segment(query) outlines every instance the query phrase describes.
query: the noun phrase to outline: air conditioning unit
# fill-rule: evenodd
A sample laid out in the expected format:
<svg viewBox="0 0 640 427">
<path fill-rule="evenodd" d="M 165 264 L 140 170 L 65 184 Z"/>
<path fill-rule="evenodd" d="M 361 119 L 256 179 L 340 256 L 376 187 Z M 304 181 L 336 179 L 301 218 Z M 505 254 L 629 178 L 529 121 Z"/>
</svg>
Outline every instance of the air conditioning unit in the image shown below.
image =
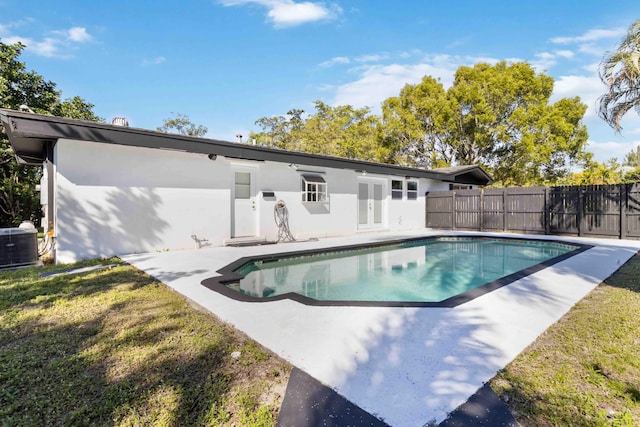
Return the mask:
<svg viewBox="0 0 640 427">
<path fill-rule="evenodd" d="M 38 257 L 37 230 L 33 229 L 9 228 L 0 229 L 0 268 L 15 267 L 37 263 Z"/>
</svg>

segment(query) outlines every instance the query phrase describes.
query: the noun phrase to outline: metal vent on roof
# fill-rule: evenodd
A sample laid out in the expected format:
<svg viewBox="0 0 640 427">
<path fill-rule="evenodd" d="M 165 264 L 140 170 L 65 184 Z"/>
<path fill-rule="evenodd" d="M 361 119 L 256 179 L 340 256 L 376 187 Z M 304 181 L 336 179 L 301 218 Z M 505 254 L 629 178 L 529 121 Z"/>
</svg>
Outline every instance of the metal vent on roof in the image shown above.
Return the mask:
<svg viewBox="0 0 640 427">
<path fill-rule="evenodd" d="M 127 127 L 129 127 L 129 123 L 127 119 L 124 117 L 116 117 L 112 119 L 112 125 Z"/>
</svg>

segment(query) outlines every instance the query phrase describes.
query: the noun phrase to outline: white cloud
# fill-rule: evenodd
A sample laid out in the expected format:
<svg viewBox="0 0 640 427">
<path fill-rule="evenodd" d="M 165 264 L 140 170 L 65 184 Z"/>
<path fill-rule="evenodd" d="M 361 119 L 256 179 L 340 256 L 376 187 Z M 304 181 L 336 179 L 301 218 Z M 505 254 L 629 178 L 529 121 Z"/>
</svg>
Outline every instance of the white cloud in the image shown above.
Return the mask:
<svg viewBox="0 0 640 427">
<path fill-rule="evenodd" d="M 609 47 L 609 43 L 621 38 L 627 31 L 623 28 L 615 28 L 613 29 L 592 29 L 579 36 L 569 36 L 555 37 L 549 40 L 554 44 L 569 45 L 573 45 L 577 46 L 577 52 L 579 53 L 601 57 Z M 571 51 L 562 50 L 556 52 L 560 57 L 563 53 Z M 571 56 L 575 55 L 574 51 Z"/>
<path fill-rule="evenodd" d="M 56 57 L 64 59 L 68 58 L 69 56 L 60 52 L 60 47 L 62 43 L 60 40 L 53 38 L 45 38 L 41 41 L 37 41 L 29 38 L 18 36 L 10 36 L 3 39 L 4 42 L 8 44 L 14 44 L 19 42 L 26 46 L 25 50 L 39 56 L 48 57 Z"/>
<path fill-rule="evenodd" d="M 335 87 L 334 105 L 340 105 L 349 104 L 355 107 L 370 107 L 374 112 L 379 113 L 381 104 L 388 97 L 397 96 L 404 85 L 419 83 L 425 75 L 429 75 L 439 80 L 445 88 L 452 86 L 455 72 L 461 65 L 471 65 L 481 62 L 494 64 L 500 61 L 496 58 L 486 57 L 456 56 L 442 54 L 440 55 L 424 55 L 421 61 L 415 64 L 380 64 L 362 65 L 351 70 L 357 72 L 358 76 L 355 80 Z"/>
<path fill-rule="evenodd" d="M 576 54 L 572 51 L 568 50 L 557 50 L 553 53 L 558 56 L 564 58 L 570 59 L 574 57 L 575 55 Z"/>
<path fill-rule="evenodd" d="M 606 48 L 604 48 L 592 43 L 586 43 L 579 46 L 578 48 L 578 52 L 594 56 L 601 57 L 605 54 L 606 50 Z"/>
<path fill-rule="evenodd" d="M 238 6 L 254 4 L 267 8 L 267 17 L 274 25 L 277 28 L 291 27 L 307 23 L 334 19 L 342 13 L 342 9 L 333 3 L 328 6 L 321 2 L 312 2 L 308 1 L 300 2 L 296 2 L 293 0 L 219 0 L 225 6 Z"/>
<path fill-rule="evenodd" d="M 340 57 L 335 57 L 321 63 L 318 66 L 322 68 L 327 68 L 337 64 L 348 64 L 351 62 L 349 58 L 344 56 L 338 56 Z"/>
<path fill-rule="evenodd" d="M 49 36 L 39 40 L 29 37 L 11 34 L 10 30 L 21 25 L 27 21 L 21 21 L 17 23 L 5 25 L 0 24 L 0 34 L 3 38 L 3 42 L 10 44 L 19 42 L 26 46 L 25 51 L 39 56 L 63 59 L 71 58 L 71 52 L 79 43 L 84 43 L 92 40 L 92 36 L 87 31 L 85 27 L 73 27 L 67 30 L 60 30 L 52 31 Z"/>
<path fill-rule="evenodd" d="M 150 60 L 146 59 L 143 60 L 141 64 L 144 66 L 155 65 L 159 65 L 165 62 L 166 62 L 166 58 L 163 56 L 158 56 Z"/>
<path fill-rule="evenodd" d="M 379 62 L 385 59 L 389 59 L 389 55 L 385 53 L 381 53 L 383 54 L 376 54 L 362 55 L 354 59 L 358 62 L 366 63 L 373 62 Z"/>
<path fill-rule="evenodd" d="M 535 53 L 535 60 L 530 63 L 537 71 L 542 72 L 549 69 L 554 66 L 557 62 L 557 57 L 555 54 L 548 52 Z"/>
<path fill-rule="evenodd" d="M 579 36 L 557 37 L 550 39 L 551 43 L 562 44 L 574 44 L 589 43 L 599 41 L 605 39 L 620 38 L 625 34 L 626 30 L 623 28 L 616 28 L 608 30 L 600 29 L 592 29 Z"/>
<path fill-rule="evenodd" d="M 446 88 L 452 84 L 454 72 L 460 66 L 447 55 L 433 57 L 430 63 L 408 64 L 373 65 L 363 68 L 357 80 L 338 86 L 334 100 L 335 105 L 349 104 L 359 108 L 367 106 L 378 112 L 383 101 L 388 97 L 397 96 L 404 85 L 418 83 L 426 74 L 440 79 Z"/>
<path fill-rule="evenodd" d="M 547 71 L 556 65 L 560 59 L 572 59 L 575 55 L 574 51 L 568 50 L 556 50 L 552 52 L 540 52 L 535 54 L 535 59 L 529 63 L 539 72 L 543 72 Z M 510 62 L 517 62 L 517 60 L 510 60 Z"/>
<path fill-rule="evenodd" d="M 618 161 L 622 161 L 626 154 L 640 145 L 640 140 L 622 141 L 596 141 L 590 138 L 587 143 L 587 150 L 594 153 L 594 158 L 599 161 L 604 161 L 611 158 L 617 158 Z"/>
<path fill-rule="evenodd" d="M 68 35 L 68 39 L 71 41 L 80 43 L 87 42 L 92 40 L 92 35 L 88 34 L 86 28 L 82 27 L 73 27 L 67 31 Z"/>
<path fill-rule="evenodd" d="M 582 65 L 582 69 L 590 73 L 597 74 L 600 64 L 599 62 L 593 62 L 595 63 L 590 63 L 583 66 Z"/>
<path fill-rule="evenodd" d="M 15 21 L 14 21 L 7 23 L 1 24 L 0 22 L 0 36 L 4 37 L 6 35 L 8 36 L 13 29 L 18 28 L 32 22 L 34 20 L 31 18 L 27 18 Z"/>
<path fill-rule="evenodd" d="M 584 119 L 596 117 L 596 101 L 605 91 L 604 86 L 596 75 L 587 76 L 571 75 L 557 77 L 555 84 L 553 93 L 551 97 L 551 101 L 556 101 L 562 98 L 580 96 L 582 102 L 588 106 Z"/>
</svg>

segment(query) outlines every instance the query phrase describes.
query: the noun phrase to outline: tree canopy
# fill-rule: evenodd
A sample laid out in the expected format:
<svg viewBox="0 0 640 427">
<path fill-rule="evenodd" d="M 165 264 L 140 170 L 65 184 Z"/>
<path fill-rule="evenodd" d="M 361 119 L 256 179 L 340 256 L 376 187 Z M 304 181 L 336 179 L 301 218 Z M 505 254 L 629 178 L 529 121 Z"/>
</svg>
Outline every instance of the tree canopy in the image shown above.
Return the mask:
<svg viewBox="0 0 640 427">
<path fill-rule="evenodd" d="M 18 59 L 25 46 L 20 43 L 6 44 L 0 40 L 0 108 L 17 109 L 24 104 L 36 113 L 54 115 L 87 120 L 102 121 L 93 112 L 93 104 L 88 103 L 78 96 L 62 101 L 54 83 L 46 80 L 35 71 L 27 70 L 25 64 Z M 39 197 L 35 190 L 41 176 L 41 169 L 17 164 L 9 142 L 5 134 L 0 132 L 0 226 L 6 227 L 19 224 L 23 220 L 36 220 L 41 217 Z"/>
<path fill-rule="evenodd" d="M 290 110 L 286 116 L 264 117 L 257 120 L 256 124 L 262 127 L 263 132 L 250 135 L 260 145 L 310 153 L 370 161 L 387 162 L 390 151 L 381 143 L 381 131 L 379 118 L 370 112 L 369 108 L 355 108 L 349 105 L 333 107 L 319 100 L 314 102 L 315 112 L 307 116 L 299 109 Z"/>
<path fill-rule="evenodd" d="M 622 129 L 620 122 L 629 110 L 634 109 L 640 115 L 640 19 L 630 26 L 626 35 L 616 50 L 607 55 L 600 64 L 599 73 L 602 82 L 606 85 L 608 90 L 598 101 L 598 115 L 619 133 Z"/>
<path fill-rule="evenodd" d="M 178 113 L 172 113 L 175 117 L 165 119 L 162 126 L 157 128 L 158 131 L 169 133 L 175 133 L 187 136 L 202 137 L 207 134 L 208 130 L 205 126 L 193 124 L 187 115 Z"/>
<path fill-rule="evenodd" d="M 383 104 L 383 124 L 387 138 L 396 151 L 396 159 L 420 167 L 435 167 L 454 164 L 461 165 L 478 164 L 488 169 L 498 184 L 507 186 L 552 183 L 568 174 L 571 162 L 583 161 L 588 132 L 581 120 L 587 108 L 578 98 L 564 98 L 552 104 L 549 102 L 554 82 L 551 76 L 536 73 L 528 63 L 500 63 L 493 65 L 481 63 L 472 67 L 462 66 L 456 72 L 453 85 L 447 91 L 439 81 L 427 76 L 417 85 L 405 85 L 399 96 L 387 99 Z"/>
</svg>

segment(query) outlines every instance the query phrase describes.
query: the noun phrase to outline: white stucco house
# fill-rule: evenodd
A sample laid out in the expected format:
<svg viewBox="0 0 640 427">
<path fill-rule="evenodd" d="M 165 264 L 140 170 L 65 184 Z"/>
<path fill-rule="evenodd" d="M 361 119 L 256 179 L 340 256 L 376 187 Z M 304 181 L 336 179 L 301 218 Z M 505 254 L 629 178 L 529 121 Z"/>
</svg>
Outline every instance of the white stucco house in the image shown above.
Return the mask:
<svg viewBox="0 0 640 427">
<path fill-rule="evenodd" d="M 44 168 L 41 194 L 44 216 L 43 225 L 55 239 L 53 255 L 59 264 L 81 259 L 130 253 L 224 245 L 242 238 L 276 240 L 278 233 L 274 212 L 275 205 L 282 200 L 287 207 L 289 228 L 296 239 L 349 235 L 374 230 L 402 230 L 423 228 L 425 224 L 425 192 L 449 189 L 453 186 L 479 186 L 489 184 L 492 179 L 478 166 L 468 166 L 429 170 L 411 168 L 266 148 L 252 145 L 178 135 L 127 127 L 0 109 L 0 118 L 19 162 Z"/>
</svg>

